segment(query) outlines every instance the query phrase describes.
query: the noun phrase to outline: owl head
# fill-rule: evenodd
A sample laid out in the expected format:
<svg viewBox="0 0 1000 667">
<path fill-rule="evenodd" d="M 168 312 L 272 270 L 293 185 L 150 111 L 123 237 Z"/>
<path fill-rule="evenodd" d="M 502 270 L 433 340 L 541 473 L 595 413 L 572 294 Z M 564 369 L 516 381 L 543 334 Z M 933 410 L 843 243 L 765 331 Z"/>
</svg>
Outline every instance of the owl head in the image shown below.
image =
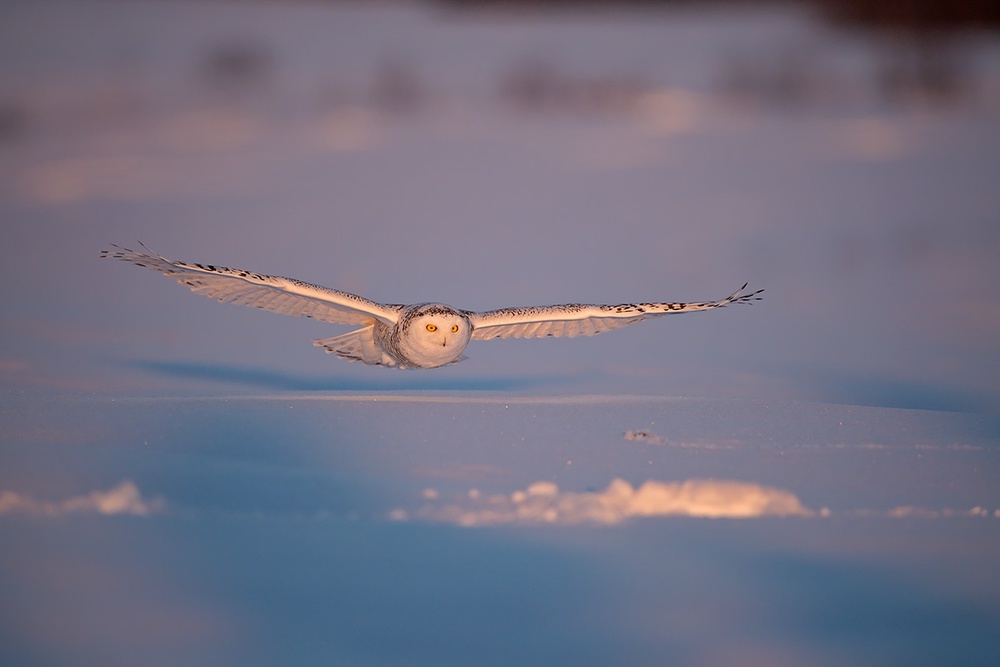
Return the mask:
<svg viewBox="0 0 1000 667">
<path fill-rule="evenodd" d="M 413 308 L 406 318 L 405 329 L 400 337 L 400 346 L 407 357 L 425 368 L 439 366 L 453 362 L 459 358 L 468 344 L 473 329 L 467 315 L 443 304 L 422 304 Z"/>
</svg>

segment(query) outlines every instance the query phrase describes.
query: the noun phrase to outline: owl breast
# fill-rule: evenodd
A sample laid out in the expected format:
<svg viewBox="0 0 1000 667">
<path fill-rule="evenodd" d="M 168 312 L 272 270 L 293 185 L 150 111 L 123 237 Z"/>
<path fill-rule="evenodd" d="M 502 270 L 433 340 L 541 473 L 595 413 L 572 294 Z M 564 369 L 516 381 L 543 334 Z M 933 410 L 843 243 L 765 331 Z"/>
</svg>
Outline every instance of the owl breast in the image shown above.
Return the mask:
<svg viewBox="0 0 1000 667">
<path fill-rule="evenodd" d="M 415 368 L 434 368 L 459 361 L 471 337 L 472 326 L 467 314 L 442 304 L 421 304 L 405 309 L 394 327 L 386 327 L 387 337 L 376 336 L 382 349 L 402 367 Z"/>
</svg>

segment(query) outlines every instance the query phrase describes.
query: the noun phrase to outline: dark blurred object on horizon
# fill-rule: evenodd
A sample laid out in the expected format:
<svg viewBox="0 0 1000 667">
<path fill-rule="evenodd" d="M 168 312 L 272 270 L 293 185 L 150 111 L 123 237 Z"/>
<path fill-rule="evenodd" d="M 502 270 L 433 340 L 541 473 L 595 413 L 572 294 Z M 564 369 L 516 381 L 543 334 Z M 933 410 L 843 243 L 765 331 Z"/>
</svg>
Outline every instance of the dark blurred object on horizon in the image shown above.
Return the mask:
<svg viewBox="0 0 1000 667">
<path fill-rule="evenodd" d="M 924 33 L 971 29 L 1000 29 L 1000 3 L 995 0 L 963 0 L 959 2 L 943 2 L 936 0 L 882 0 L 875 2 L 864 0 L 816 0 L 803 2 L 804 5 L 817 4 L 833 22 L 878 29 L 901 30 Z"/>
<path fill-rule="evenodd" d="M 23 101 L 13 99 L 0 99 L 0 144 L 18 139 L 28 132 L 32 121 L 31 116 L 31 111 Z"/>
<path fill-rule="evenodd" d="M 973 31 L 1000 29 L 1000 3 L 995 0 L 964 0 L 960 2 L 940 2 L 936 0 L 881 0 L 877 2 L 862 0 L 814 0 L 825 18 L 836 26 L 866 30 L 888 41 L 888 51 L 879 75 L 879 88 L 887 99 L 897 102 L 916 97 L 933 102 L 948 102 L 969 94 L 975 84 L 969 80 L 962 40 Z"/>
<path fill-rule="evenodd" d="M 867 31 L 883 47 L 876 77 L 880 97 L 889 104 L 926 103 L 947 105 L 976 94 L 976 83 L 968 67 L 965 39 L 974 33 L 1000 30 L 1000 3 L 996 0 L 964 0 L 960 2 L 941 2 L 937 0 L 886 0 L 878 2 L 862 0 L 432 0 L 453 10 L 479 10 L 519 13 L 554 11 L 580 12 L 625 9 L 689 8 L 710 6 L 735 7 L 780 7 L 799 8 L 815 12 L 818 17 L 838 29 Z M 798 62 L 795 53 L 791 61 L 776 66 L 782 71 L 761 74 L 761 68 L 768 69 L 775 63 L 734 63 L 735 69 L 728 81 L 730 92 L 746 85 L 759 89 L 761 76 L 768 79 L 769 99 L 784 100 L 779 106 L 798 106 L 804 101 L 817 101 L 816 86 L 802 79 L 810 79 L 809 63 Z M 515 93 L 532 94 L 531 84 L 539 83 L 522 74 L 513 81 Z"/>
<path fill-rule="evenodd" d="M 265 45 L 253 41 L 241 40 L 222 42 L 213 47 L 205 56 L 200 68 L 202 78 L 209 87 L 225 94 L 246 94 L 266 86 L 274 68 L 273 55 Z"/>
<path fill-rule="evenodd" d="M 581 111 L 615 113 L 634 110 L 643 94 L 648 92 L 649 85 L 639 77 L 626 75 L 618 76 L 592 77 L 573 76 L 557 69 L 551 62 L 533 57 L 514 64 L 504 75 L 499 85 L 499 96 L 506 106 L 521 112 L 568 111 Z"/>
<path fill-rule="evenodd" d="M 562 9 L 572 10 L 619 7 L 629 8 L 644 7 L 690 7 L 700 5 L 750 6 L 759 5 L 773 6 L 781 4 L 817 9 L 835 23 L 878 29 L 907 30 L 918 32 L 930 32 L 969 29 L 1000 29 L 1000 3 L 995 0 L 963 0 L 959 2 L 942 2 L 938 0 L 882 0 L 875 2 L 868 0 L 752 0 L 434 0 L 435 4 L 447 6 L 451 8 L 488 9 L 519 11 Z"/>
</svg>

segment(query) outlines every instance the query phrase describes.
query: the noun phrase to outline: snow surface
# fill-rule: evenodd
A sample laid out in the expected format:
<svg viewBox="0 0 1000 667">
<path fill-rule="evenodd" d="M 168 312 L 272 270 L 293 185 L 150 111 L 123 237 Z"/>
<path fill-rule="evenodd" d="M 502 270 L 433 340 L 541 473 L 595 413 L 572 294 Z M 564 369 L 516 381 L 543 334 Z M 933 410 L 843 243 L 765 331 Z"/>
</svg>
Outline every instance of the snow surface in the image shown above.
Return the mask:
<svg viewBox="0 0 1000 667">
<path fill-rule="evenodd" d="M 13 397 L 5 403 L 4 465 L 0 467 L 3 601 L 0 605 L 0 656 L 9 664 L 252 664 L 336 662 L 362 665 L 679 663 L 684 664 L 943 664 L 959 656 L 963 664 L 988 665 L 996 657 L 1000 597 L 993 556 L 1000 545 L 1000 447 L 997 418 L 945 412 L 743 400 L 605 396 L 537 397 L 461 392 L 446 395 L 412 394 L 174 398 Z M 657 442 L 624 437 L 640 428 L 660 434 Z"/>
</svg>

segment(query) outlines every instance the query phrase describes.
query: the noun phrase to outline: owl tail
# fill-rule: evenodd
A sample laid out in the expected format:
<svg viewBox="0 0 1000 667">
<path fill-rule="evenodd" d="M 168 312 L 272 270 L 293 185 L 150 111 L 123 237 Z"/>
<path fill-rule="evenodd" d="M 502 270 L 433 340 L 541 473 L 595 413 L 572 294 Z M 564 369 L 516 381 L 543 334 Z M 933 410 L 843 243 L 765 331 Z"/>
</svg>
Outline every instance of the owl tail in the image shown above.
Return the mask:
<svg viewBox="0 0 1000 667">
<path fill-rule="evenodd" d="M 361 361 L 370 365 L 383 365 L 394 366 L 396 362 L 385 354 L 375 341 L 373 333 L 373 326 L 370 325 L 351 332 L 330 338 L 313 340 L 315 346 L 322 347 L 328 353 L 336 353 L 339 357 L 354 361 Z"/>
</svg>

